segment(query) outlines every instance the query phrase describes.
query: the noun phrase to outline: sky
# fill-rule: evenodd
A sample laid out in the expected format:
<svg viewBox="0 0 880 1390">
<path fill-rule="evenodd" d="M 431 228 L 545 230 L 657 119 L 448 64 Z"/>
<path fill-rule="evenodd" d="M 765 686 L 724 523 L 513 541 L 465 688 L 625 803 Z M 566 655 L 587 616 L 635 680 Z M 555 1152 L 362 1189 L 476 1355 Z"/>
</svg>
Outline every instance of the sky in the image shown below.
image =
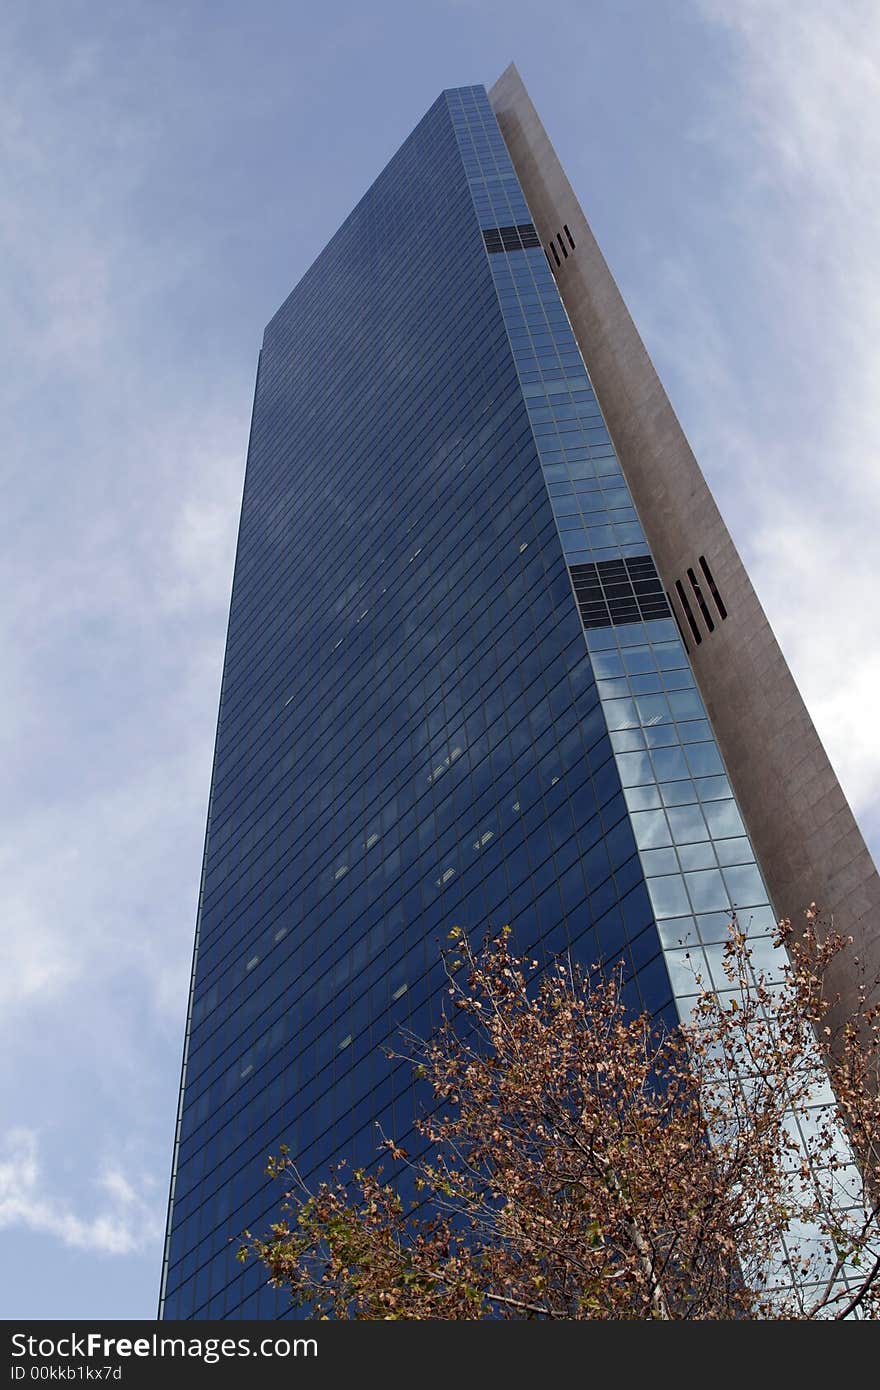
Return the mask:
<svg viewBox="0 0 880 1390">
<path fill-rule="evenodd" d="M 880 682 L 875 606 L 880 588 L 880 122 L 880 10 L 872 0 L 563 0 L 541 9 L 518 0 L 324 0 L 9 0 L 0 13 L 0 458 L 4 476 L 0 592 L 0 801 L 3 904 L 0 985 L 0 1229 L 0 1308 L 6 1318 L 154 1317 L 211 761 L 254 373 L 263 326 L 442 88 L 492 81 L 516 61 L 708 478 L 870 846 L 880 851 L 880 723 L 869 717 Z"/>
</svg>

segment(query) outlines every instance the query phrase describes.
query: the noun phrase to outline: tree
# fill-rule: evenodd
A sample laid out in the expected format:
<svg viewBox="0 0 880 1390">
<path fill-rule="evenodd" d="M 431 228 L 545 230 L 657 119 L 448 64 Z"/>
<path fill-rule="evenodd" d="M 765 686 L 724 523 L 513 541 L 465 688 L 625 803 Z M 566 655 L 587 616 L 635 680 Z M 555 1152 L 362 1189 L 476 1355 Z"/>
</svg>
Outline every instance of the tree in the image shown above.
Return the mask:
<svg viewBox="0 0 880 1390">
<path fill-rule="evenodd" d="M 543 971 L 511 953 L 508 929 L 477 951 L 457 928 L 446 956 L 449 1009 L 435 1037 L 408 1040 L 412 1063 L 433 1089 L 434 1108 L 416 1123 L 428 1147 L 419 1158 L 382 1136 L 390 1160 L 411 1167 L 420 1200 L 408 1210 L 391 1180 L 379 1172 L 336 1170 L 330 1180 L 310 1191 L 286 1150 L 270 1161 L 269 1173 L 287 1187 L 281 1216 L 264 1239 L 246 1232 L 238 1257 L 262 1259 L 273 1283 L 316 1316 L 339 1318 L 836 1318 L 880 1315 L 880 1113 L 875 1085 L 880 1048 L 878 1013 L 865 1005 L 833 1039 L 822 985 L 828 966 L 848 945 L 810 909 L 801 928 L 779 924 L 789 961 L 780 984 L 753 970 L 749 942 L 734 919 L 724 955 L 729 990 L 700 992 L 687 1025 L 664 1031 L 648 1016 L 632 1017 L 623 1004 L 621 970 L 583 972 L 566 959 Z"/>
</svg>

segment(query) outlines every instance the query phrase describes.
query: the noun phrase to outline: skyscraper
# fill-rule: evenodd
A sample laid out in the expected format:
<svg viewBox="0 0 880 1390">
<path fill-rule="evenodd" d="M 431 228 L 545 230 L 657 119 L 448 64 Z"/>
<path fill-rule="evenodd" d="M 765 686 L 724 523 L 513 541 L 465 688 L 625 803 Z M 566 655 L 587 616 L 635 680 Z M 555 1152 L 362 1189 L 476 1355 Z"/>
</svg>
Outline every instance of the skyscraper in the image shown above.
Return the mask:
<svg viewBox="0 0 880 1390">
<path fill-rule="evenodd" d="M 439 947 L 455 923 L 474 931 L 511 922 L 518 945 L 548 959 L 568 947 L 582 960 L 625 958 L 632 1000 L 673 1023 L 695 991 L 694 964 L 714 980 L 732 908 L 749 925 L 759 963 L 776 964 L 770 936 L 776 914 L 820 898 L 857 925 L 880 900 L 879 880 L 707 489 L 521 83 L 511 68 L 492 91 L 464 87 L 440 96 L 268 325 L 260 354 L 220 705 L 177 1128 L 162 1297 L 165 1317 L 258 1317 L 281 1311 L 258 1269 L 237 1266 L 229 1237 L 266 1221 L 275 1198 L 263 1175 L 266 1154 L 286 1141 L 306 1179 L 343 1157 L 367 1164 L 376 1154 L 376 1125 L 406 1141 L 417 1101 L 407 1065 L 390 1066 L 383 1051 L 403 1024 L 424 1035 L 438 1021 L 442 983 Z"/>
</svg>

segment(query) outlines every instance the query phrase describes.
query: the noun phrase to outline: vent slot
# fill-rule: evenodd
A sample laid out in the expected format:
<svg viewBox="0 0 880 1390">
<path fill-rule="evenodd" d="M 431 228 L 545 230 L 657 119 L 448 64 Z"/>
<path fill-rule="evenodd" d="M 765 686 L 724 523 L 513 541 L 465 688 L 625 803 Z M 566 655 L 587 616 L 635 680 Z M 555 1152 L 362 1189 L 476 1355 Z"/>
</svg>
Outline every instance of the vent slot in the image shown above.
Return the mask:
<svg viewBox="0 0 880 1390">
<path fill-rule="evenodd" d="M 553 256 L 557 267 L 561 267 L 561 263 L 559 252 L 561 250 L 563 260 L 569 257 L 569 250 L 563 238 L 562 232 L 558 232 L 554 239 L 552 236 L 549 244 L 549 250 Z M 575 247 L 575 243 L 567 224 L 564 224 L 563 229 L 568 242 L 568 246 L 573 250 Z M 547 253 L 549 258 L 549 252 L 545 249 L 545 253 Z M 557 242 L 559 249 L 557 251 Z"/>
<path fill-rule="evenodd" d="M 677 627 L 685 651 L 689 656 L 690 650 L 687 640 L 678 615 L 673 604 L 668 591 L 666 591 L 666 597 Z"/>
<path fill-rule="evenodd" d="M 726 619 L 728 615 L 727 610 L 716 585 L 709 566 L 704 556 L 699 556 L 699 564 L 707 582 L 715 604 L 722 621 Z"/>
<path fill-rule="evenodd" d="M 688 567 L 687 574 L 705 622 L 710 634 L 715 628 L 715 624 L 704 598 L 702 590 L 696 577 L 693 568 Z"/>
<path fill-rule="evenodd" d="M 484 242 L 489 253 L 504 253 L 541 247 L 541 243 L 533 224 L 529 223 L 485 229 L 483 231 Z"/>
<path fill-rule="evenodd" d="M 687 596 L 680 580 L 675 580 L 675 586 L 682 609 L 686 617 L 695 642 L 698 646 L 702 641 L 702 637 L 689 603 Z"/>
<path fill-rule="evenodd" d="M 670 607 L 651 555 L 570 566 L 570 573 L 584 629 L 605 627 L 669 617 Z"/>
</svg>

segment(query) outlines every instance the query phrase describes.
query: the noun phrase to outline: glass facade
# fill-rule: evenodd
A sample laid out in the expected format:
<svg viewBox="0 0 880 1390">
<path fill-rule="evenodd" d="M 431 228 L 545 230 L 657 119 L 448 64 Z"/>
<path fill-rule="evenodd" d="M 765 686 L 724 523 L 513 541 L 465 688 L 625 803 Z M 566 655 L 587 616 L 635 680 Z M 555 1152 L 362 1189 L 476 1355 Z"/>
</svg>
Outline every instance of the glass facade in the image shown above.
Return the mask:
<svg viewBox="0 0 880 1390">
<path fill-rule="evenodd" d="M 272 1317 L 285 1310 L 257 1267 L 236 1264 L 234 1237 L 269 1220 L 278 1196 L 263 1174 L 267 1155 L 286 1142 L 308 1180 L 342 1157 L 364 1165 L 376 1157 L 376 1123 L 415 1150 L 410 1128 L 418 1097 L 407 1065 L 391 1066 L 383 1053 L 402 1025 L 424 1035 L 438 1022 L 443 978 L 439 950 L 453 924 L 475 933 L 511 922 L 517 947 L 547 959 L 569 947 L 577 958 L 627 961 L 631 1001 L 673 1022 L 695 992 L 694 966 L 711 979 L 732 905 L 766 939 L 773 917 L 678 631 L 658 586 L 642 531 L 551 273 L 483 87 L 443 93 L 267 326 L 258 371 L 217 733 L 172 1184 L 161 1310 L 166 1318 Z"/>
</svg>

